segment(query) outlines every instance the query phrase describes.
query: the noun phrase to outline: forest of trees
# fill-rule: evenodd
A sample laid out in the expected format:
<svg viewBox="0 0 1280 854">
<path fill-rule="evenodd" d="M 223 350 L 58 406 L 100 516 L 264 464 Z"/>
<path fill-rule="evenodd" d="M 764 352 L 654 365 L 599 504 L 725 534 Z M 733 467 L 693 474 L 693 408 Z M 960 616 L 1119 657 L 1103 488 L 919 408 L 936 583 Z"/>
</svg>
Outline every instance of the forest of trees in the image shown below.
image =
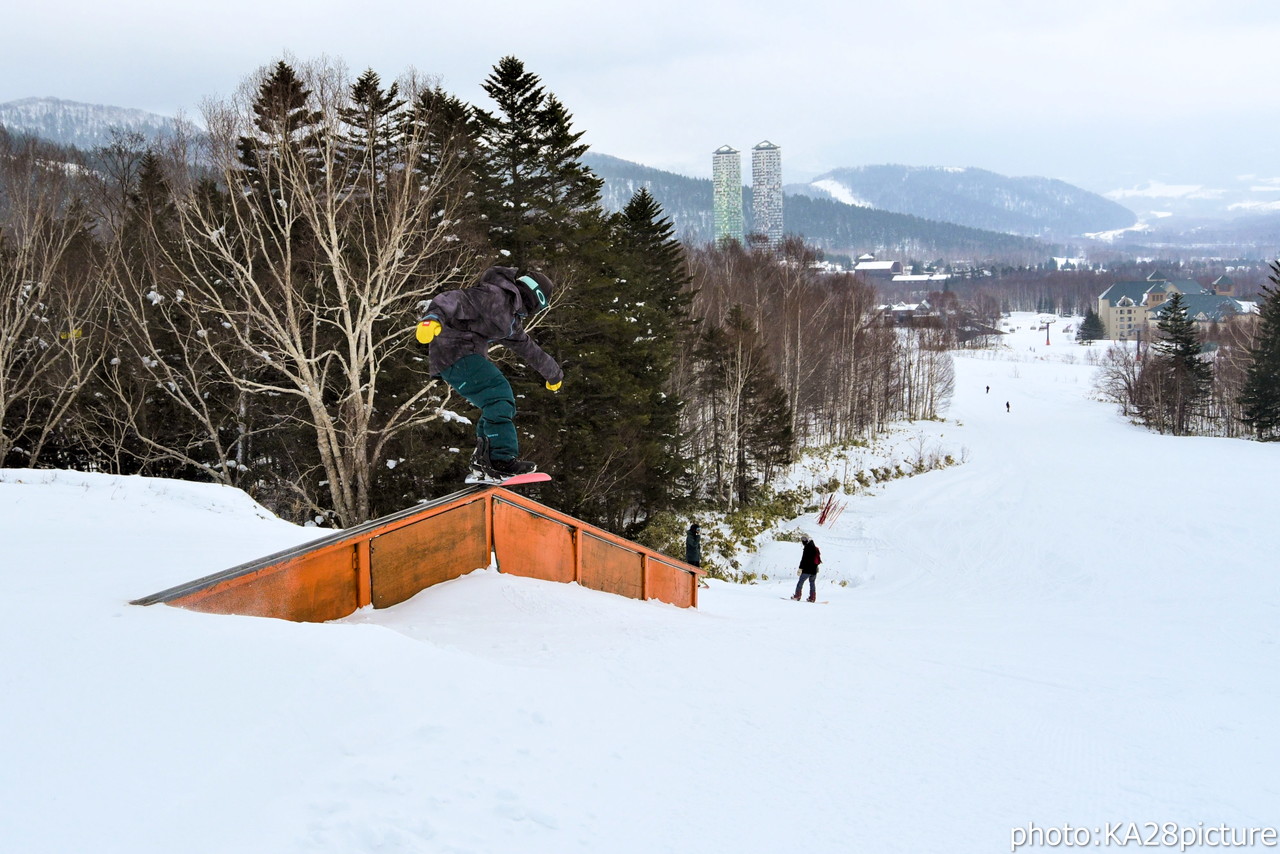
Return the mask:
<svg viewBox="0 0 1280 854">
<path fill-rule="evenodd" d="M 372 70 L 353 78 L 335 63 L 275 63 L 246 81 L 239 93 L 205 109 L 206 135 L 151 144 L 125 133 L 105 148 L 83 154 L 0 133 L 0 463 L 8 467 L 56 467 L 212 481 L 242 488 L 286 519 L 348 526 L 403 507 L 460 483 L 470 452 L 472 410 L 429 373 L 412 331 L 424 303 L 437 291 L 466 286 L 492 263 L 542 271 L 558 284 L 554 302 L 529 330 L 565 368 L 564 389 L 553 397 L 523 365 L 506 363 L 521 411 L 516 419 L 527 454 L 555 477 L 541 498 L 587 520 L 633 535 L 658 513 L 704 505 L 728 508 L 753 500 L 804 446 L 867 438 L 896 419 L 934 417 L 951 388 L 951 361 L 936 330 L 889 330 L 874 323 L 876 296 L 864 282 L 814 271 L 814 250 L 792 239 L 782 255 L 744 247 L 684 246 L 653 196 L 640 188 L 620 211 L 608 212 L 569 111 L 517 58 L 506 57 L 485 78 L 489 109 L 472 106 L 411 73 L 388 85 Z"/>
<path fill-rule="evenodd" d="M 690 456 L 699 462 L 698 488 L 731 503 L 748 499 L 752 481 L 765 481 L 790 459 L 792 444 L 809 447 L 863 440 L 885 429 L 891 421 L 935 417 L 955 385 L 951 360 L 938 329 L 896 329 L 880 323 L 874 289 L 856 276 L 824 274 L 814 271 L 815 250 L 790 237 L 779 255 L 747 251 L 736 244 L 691 250 L 689 258 L 695 289 L 693 312 L 698 329 L 675 371 L 673 389 L 686 403 L 685 429 L 690 438 Z"/>
</svg>

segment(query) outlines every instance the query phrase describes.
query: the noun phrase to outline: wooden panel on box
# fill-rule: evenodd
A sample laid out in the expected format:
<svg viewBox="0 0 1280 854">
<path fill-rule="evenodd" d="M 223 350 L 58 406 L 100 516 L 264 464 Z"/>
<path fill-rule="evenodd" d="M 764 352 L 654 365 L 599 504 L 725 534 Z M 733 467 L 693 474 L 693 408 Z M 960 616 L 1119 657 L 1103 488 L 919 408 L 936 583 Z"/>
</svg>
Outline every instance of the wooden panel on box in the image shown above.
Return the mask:
<svg viewBox="0 0 1280 854">
<path fill-rule="evenodd" d="M 496 498 L 493 503 L 494 509 L 494 539 L 499 569 L 505 573 L 551 581 L 567 583 L 575 580 L 574 528 L 560 522 Z"/>
<path fill-rule="evenodd" d="M 271 617 L 296 621 L 319 622 L 341 618 L 354 612 L 358 606 L 353 551 L 352 547 L 339 547 L 316 553 L 302 555 L 252 573 L 234 578 L 175 600 L 169 604 L 189 609 L 212 613 Z"/>
<path fill-rule="evenodd" d="M 476 500 L 374 537 L 370 545 L 371 600 L 375 608 L 385 608 L 405 601 L 428 587 L 488 566 L 490 562 L 486 524 L 486 500 Z"/>
<path fill-rule="evenodd" d="M 682 607 L 689 607 L 693 605 L 693 591 L 696 584 L 696 576 L 688 572 L 654 558 L 650 557 L 647 563 L 647 596 L 651 599 L 655 599 Z"/>
<path fill-rule="evenodd" d="M 639 553 L 621 547 L 603 539 L 583 533 L 581 581 L 582 585 L 594 589 L 638 599 L 643 598 L 642 568 L 642 558 Z"/>
</svg>

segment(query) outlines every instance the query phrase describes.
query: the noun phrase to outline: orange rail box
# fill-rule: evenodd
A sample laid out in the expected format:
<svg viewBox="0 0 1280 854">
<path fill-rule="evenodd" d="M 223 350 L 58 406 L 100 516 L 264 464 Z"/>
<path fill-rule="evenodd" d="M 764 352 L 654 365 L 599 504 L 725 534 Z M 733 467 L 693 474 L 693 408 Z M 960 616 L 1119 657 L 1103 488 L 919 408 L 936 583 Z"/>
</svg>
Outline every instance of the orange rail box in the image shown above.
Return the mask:
<svg viewBox="0 0 1280 854">
<path fill-rule="evenodd" d="M 683 607 L 696 607 L 700 569 L 661 554 L 499 487 L 477 486 L 134 601 L 138 605 L 163 603 L 205 612 L 261 616 L 311 622 L 335 620 L 368 605 L 382 609 L 404 601 L 426 588 L 495 563 L 502 572 L 550 581 L 578 583 L 586 587 L 638 599 L 656 599 Z"/>
</svg>

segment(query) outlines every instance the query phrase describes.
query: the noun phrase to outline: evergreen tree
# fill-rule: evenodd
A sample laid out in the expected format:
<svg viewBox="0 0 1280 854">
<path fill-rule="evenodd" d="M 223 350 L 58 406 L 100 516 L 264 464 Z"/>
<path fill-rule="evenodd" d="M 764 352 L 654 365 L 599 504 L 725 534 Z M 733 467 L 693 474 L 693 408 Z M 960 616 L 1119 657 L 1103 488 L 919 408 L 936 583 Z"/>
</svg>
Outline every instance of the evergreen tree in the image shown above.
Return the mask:
<svg viewBox="0 0 1280 854">
<path fill-rule="evenodd" d="M 1147 360 L 1143 369 L 1144 379 L 1150 391 L 1147 401 L 1148 412 L 1156 417 L 1158 427 L 1163 432 L 1166 427 L 1176 435 L 1183 435 L 1190 431 L 1192 419 L 1207 399 L 1212 381 L 1212 366 L 1201 358 L 1203 348 L 1194 323 L 1188 315 L 1180 293 L 1175 292 L 1169 300 L 1158 324 L 1160 339 L 1154 344 L 1154 356 Z"/>
<path fill-rule="evenodd" d="M 316 150 L 322 113 L 309 107 L 311 93 L 287 63 L 280 60 L 260 86 L 252 106 L 255 133 L 240 138 L 237 147 L 240 161 L 246 171 L 246 183 L 277 200 L 276 208 L 289 202 L 287 188 L 281 184 L 283 176 L 295 170 L 284 164 L 286 159 L 299 158 L 314 165 L 319 161 Z"/>
<path fill-rule="evenodd" d="M 435 175 L 441 168 L 465 165 L 472 173 L 481 169 L 478 138 L 480 133 L 475 110 L 460 99 L 438 87 L 423 89 L 415 100 L 407 119 L 421 127 L 427 141 L 419 168 L 426 175 Z"/>
<path fill-rule="evenodd" d="M 340 177 L 344 184 L 340 189 L 358 192 L 370 200 L 378 198 L 378 186 L 397 164 L 396 145 L 401 133 L 400 115 L 405 103 L 399 96 L 399 86 L 394 83 L 384 91 L 379 75 L 368 68 L 350 87 L 350 104 L 338 110 L 346 132 L 337 140 L 338 151 L 336 158 L 340 168 Z M 358 181 L 365 186 L 350 186 Z"/>
<path fill-rule="evenodd" d="M 542 154 L 540 119 L 546 100 L 546 93 L 538 77 L 527 71 L 518 59 L 508 56 L 500 60 L 482 86 L 497 106 L 497 114 L 477 111 L 477 118 L 488 154 L 484 162 L 477 164 L 484 216 L 487 222 L 490 242 L 499 252 L 507 253 L 508 263 L 527 267 L 525 247 L 531 242 L 532 219 L 542 195 L 542 174 L 545 164 Z"/>
<path fill-rule="evenodd" d="M 1087 312 L 1077 331 L 1076 340 L 1081 342 L 1088 343 L 1105 338 L 1105 329 L 1100 317 L 1091 307 Z"/>
<path fill-rule="evenodd" d="M 565 510 L 618 531 L 639 524 L 678 489 L 680 470 L 674 424 L 662 407 L 662 390 L 669 374 L 672 325 L 681 319 L 676 302 L 683 279 L 671 265 L 670 226 L 656 220 L 656 206 L 643 201 L 620 219 L 607 218 L 600 206 L 600 181 L 581 161 L 587 150 L 566 109 L 519 60 L 509 56 L 500 61 L 484 85 L 498 110 L 476 114 L 486 156 L 477 175 L 479 204 L 498 263 L 547 273 L 558 285 L 551 311 L 535 321 L 534 336 L 565 368 L 564 389 L 555 397 L 548 395 L 539 379 L 519 370 L 510 374 L 522 411 L 517 421 L 532 458 L 555 476 L 547 491 Z M 645 249 L 662 246 L 659 256 L 643 258 Z"/>
<path fill-rule="evenodd" d="M 174 206 L 160 155 L 149 149 L 141 157 L 136 187 L 130 195 L 131 209 L 134 214 L 147 221 L 158 223 L 164 230 L 165 234 L 172 234 L 172 225 Z"/>
<path fill-rule="evenodd" d="M 580 232 L 600 230 L 600 190 L 603 183 L 580 161 L 588 147 L 580 142 L 583 133 L 571 130 L 571 116 L 556 98 L 546 92 L 539 78 L 514 57 L 504 57 L 482 86 L 498 108 L 494 115 L 480 110 L 476 115 L 488 153 L 478 175 L 490 241 L 510 266 L 535 267 L 539 260 L 580 253 Z"/>
<path fill-rule="evenodd" d="M 609 271 L 617 285 L 616 296 L 605 322 L 615 332 L 608 356 L 621 405 L 616 413 L 617 423 L 603 435 L 613 435 L 619 446 L 620 470 L 630 472 L 623 488 L 619 490 L 614 516 L 625 507 L 632 518 L 632 527 L 642 525 L 653 513 L 679 502 L 687 490 L 688 461 L 681 456 L 679 428 L 681 402 L 670 390 L 678 336 L 688 322 L 689 282 L 683 247 L 674 235 L 674 227 L 649 192 L 642 188 L 612 221 L 614 235 Z"/>
<path fill-rule="evenodd" d="M 1242 410 L 1242 419 L 1260 440 L 1274 440 L 1280 427 L 1280 289 L 1263 286 L 1264 297 L 1253 344 L 1249 351 L 1251 359 L 1248 369 L 1244 388 L 1239 400 Z M 1280 262 L 1273 262 L 1269 278 L 1273 285 L 1280 286 Z"/>
<path fill-rule="evenodd" d="M 589 147 L 580 141 L 585 132 L 572 130 L 572 117 L 560 101 L 553 95 L 549 95 L 539 117 L 540 127 L 543 132 L 543 148 L 542 197 L 545 201 L 545 215 L 554 218 L 562 216 L 572 219 L 578 212 L 599 209 L 603 181 L 581 161 Z"/>
<path fill-rule="evenodd" d="M 448 186 L 454 203 L 449 225 L 455 236 L 466 248 L 466 254 L 479 258 L 490 256 L 488 217 L 490 209 L 487 203 L 488 184 L 484 179 L 487 160 L 477 109 L 437 86 L 420 90 L 403 117 L 403 136 L 416 139 L 420 150 L 415 171 L 423 185 Z M 432 213 L 433 217 L 443 216 L 443 212 L 438 206 Z"/>
</svg>

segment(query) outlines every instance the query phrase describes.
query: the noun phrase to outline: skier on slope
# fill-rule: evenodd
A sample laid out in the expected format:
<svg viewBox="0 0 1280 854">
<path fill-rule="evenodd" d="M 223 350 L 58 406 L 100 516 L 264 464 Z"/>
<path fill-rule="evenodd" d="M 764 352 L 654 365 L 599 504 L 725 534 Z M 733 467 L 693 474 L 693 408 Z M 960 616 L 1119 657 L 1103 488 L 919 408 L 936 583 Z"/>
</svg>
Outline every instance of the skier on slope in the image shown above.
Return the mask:
<svg viewBox="0 0 1280 854">
<path fill-rule="evenodd" d="M 466 400 L 481 410 L 476 426 L 477 446 L 472 456 L 472 480 L 498 481 L 537 470 L 534 463 L 518 459 L 519 447 L 514 421 L 516 403 L 510 383 L 488 357 L 489 346 L 496 342 L 513 350 L 543 376 L 547 390 L 558 392 L 564 379 L 561 367 L 530 338 L 523 326 L 525 318 L 547 307 L 554 287 L 550 279 L 540 273 L 495 266 L 487 269 L 473 287 L 439 293 L 430 300 L 416 330 L 417 341 L 430 345 L 429 368 L 431 375 L 441 377 Z"/>
<path fill-rule="evenodd" d="M 816 544 L 806 533 L 801 538 L 803 545 L 803 549 L 799 567 L 800 576 L 792 599 L 797 601 L 801 599 L 803 585 L 808 581 L 810 590 L 808 602 L 816 602 L 816 576 L 821 559 L 820 552 Z"/>
</svg>

